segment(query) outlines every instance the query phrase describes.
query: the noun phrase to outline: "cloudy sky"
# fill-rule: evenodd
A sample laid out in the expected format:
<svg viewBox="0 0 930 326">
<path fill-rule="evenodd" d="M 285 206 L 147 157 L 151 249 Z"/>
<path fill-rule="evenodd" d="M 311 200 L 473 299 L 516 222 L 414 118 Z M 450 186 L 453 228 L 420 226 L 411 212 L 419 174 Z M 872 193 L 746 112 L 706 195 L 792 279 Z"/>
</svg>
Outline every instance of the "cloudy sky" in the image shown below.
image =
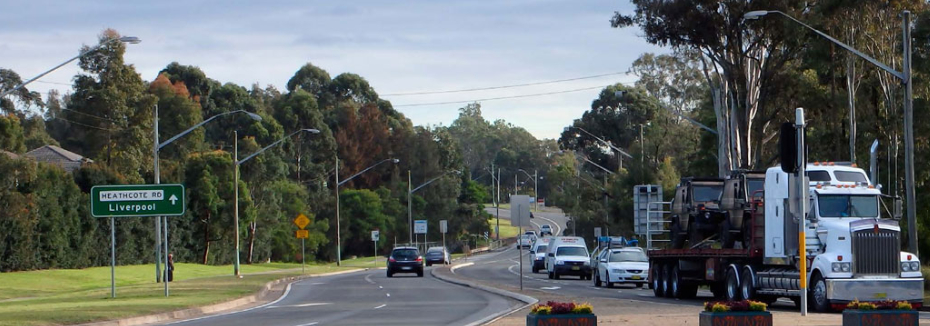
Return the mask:
<svg viewBox="0 0 930 326">
<path fill-rule="evenodd" d="M 4 27 L 0 32 L 0 67 L 14 70 L 26 80 L 77 54 L 81 44 L 94 44 L 100 31 L 112 27 L 124 35 L 140 37 L 143 43 L 128 46 L 126 61 L 134 65 L 145 80 L 155 79 L 157 72 L 172 61 L 200 67 L 211 79 L 248 86 L 254 83 L 282 88 L 298 68 L 309 61 L 335 76 L 346 71 L 366 78 L 378 93 L 417 124 L 449 125 L 466 102 L 481 99 L 484 116 L 490 120 L 502 119 L 525 128 L 539 138 L 554 138 L 589 107 L 601 87 L 618 82 L 630 83 L 636 79 L 625 74 L 632 62 L 644 52 L 665 53 L 669 50 L 645 43 L 638 28 L 614 29 L 608 24 L 613 12 L 633 13 L 632 5 L 626 0 L 569 1 L 541 0 L 484 1 L 175 1 L 51 1 L 35 0 L 19 2 L 5 1 L 0 14 Z M 43 93 L 52 88 L 67 92 L 78 67 L 73 62 L 28 87 Z M 599 75 L 603 76 L 558 83 L 480 91 L 407 96 L 402 93 L 456 90 L 553 81 Z M 486 99 L 515 96 L 520 98 L 493 100 Z"/>
</svg>

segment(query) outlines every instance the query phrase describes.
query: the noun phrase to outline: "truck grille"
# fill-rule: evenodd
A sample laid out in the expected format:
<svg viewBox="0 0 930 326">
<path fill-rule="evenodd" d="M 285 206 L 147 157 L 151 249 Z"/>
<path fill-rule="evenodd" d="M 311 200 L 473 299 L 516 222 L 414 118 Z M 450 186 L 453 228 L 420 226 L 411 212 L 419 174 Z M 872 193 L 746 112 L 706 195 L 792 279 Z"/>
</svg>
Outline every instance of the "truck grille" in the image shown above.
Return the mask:
<svg viewBox="0 0 930 326">
<path fill-rule="evenodd" d="M 852 235 L 853 271 L 856 275 L 867 274 L 899 274 L 900 235 L 898 231 L 883 229 L 875 229 L 869 229 L 856 231 Z"/>
</svg>

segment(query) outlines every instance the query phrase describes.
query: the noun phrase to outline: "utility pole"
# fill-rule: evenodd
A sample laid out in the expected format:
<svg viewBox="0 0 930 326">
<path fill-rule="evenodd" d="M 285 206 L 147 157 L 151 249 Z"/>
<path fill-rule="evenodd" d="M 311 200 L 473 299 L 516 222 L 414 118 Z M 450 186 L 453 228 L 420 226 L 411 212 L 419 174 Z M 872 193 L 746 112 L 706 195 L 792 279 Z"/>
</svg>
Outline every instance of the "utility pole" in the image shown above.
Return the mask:
<svg viewBox="0 0 930 326">
<path fill-rule="evenodd" d="M 535 204 L 534 202 L 535 211 L 538 212 L 539 193 L 538 192 L 538 170 L 534 169 L 534 190 Z"/>
<path fill-rule="evenodd" d="M 903 13 L 903 19 L 902 23 L 903 31 L 903 44 L 904 52 L 902 70 L 905 87 L 904 113 L 905 131 L 905 153 L 906 195 L 908 227 L 909 248 L 914 255 L 918 255 L 916 212 L 915 181 L 914 160 L 913 104 L 912 80 L 911 65 L 911 53 L 912 55 L 911 43 L 910 12 L 906 10 Z"/>
<path fill-rule="evenodd" d="M 238 185 L 239 181 L 238 146 L 238 132 L 234 131 L 234 183 L 234 219 L 235 237 L 234 235 L 235 247 L 234 276 L 240 277 L 239 238 L 239 228 L 238 213 L 239 205 L 238 200 L 239 196 Z"/>
<path fill-rule="evenodd" d="M 497 181 L 496 179 L 497 187 L 497 215 L 496 224 L 497 222 L 496 231 L 496 240 L 500 240 L 499 230 L 500 228 L 500 218 L 499 220 L 500 213 L 499 215 L 500 207 L 500 178 L 501 170 L 502 169 L 498 168 Z M 492 173 L 493 175 L 493 170 Z"/>
<path fill-rule="evenodd" d="M 408 170 L 408 192 L 407 196 L 408 202 L 408 244 L 413 244 L 413 235 L 412 212 L 411 200 L 412 192 L 412 183 L 411 172 L 412 171 Z"/>
<path fill-rule="evenodd" d="M 337 242 L 336 246 L 337 252 L 337 266 L 341 266 L 341 244 L 340 229 L 339 190 L 339 177 L 338 173 L 339 169 L 339 163 L 338 154 L 334 155 L 335 161 L 335 171 L 334 175 L 335 181 L 334 190 L 335 188 L 336 202 L 336 210 Z"/>
</svg>

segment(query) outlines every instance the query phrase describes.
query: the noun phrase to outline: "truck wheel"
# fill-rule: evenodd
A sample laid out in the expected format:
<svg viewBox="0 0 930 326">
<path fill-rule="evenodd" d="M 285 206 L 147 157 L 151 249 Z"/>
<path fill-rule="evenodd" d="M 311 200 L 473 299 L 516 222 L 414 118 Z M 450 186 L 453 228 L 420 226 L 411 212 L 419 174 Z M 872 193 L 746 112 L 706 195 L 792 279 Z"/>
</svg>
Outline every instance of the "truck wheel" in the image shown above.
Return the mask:
<svg viewBox="0 0 930 326">
<path fill-rule="evenodd" d="M 750 247 L 752 243 L 752 234 L 751 217 L 744 217 L 741 230 L 741 235 L 742 247 L 745 249 Z"/>
<path fill-rule="evenodd" d="M 660 264 L 654 264 L 651 269 L 653 289 L 655 297 L 664 297 L 665 295 L 664 281 L 662 278 L 662 272 L 663 266 Z"/>
<path fill-rule="evenodd" d="M 679 249 L 683 248 L 685 238 L 682 234 L 682 229 L 677 219 L 674 219 L 670 225 L 669 231 L 670 229 L 671 247 L 674 249 Z"/>
<path fill-rule="evenodd" d="M 689 226 L 687 234 L 688 234 L 689 242 L 688 246 L 693 247 L 699 243 L 703 240 L 703 232 L 700 231 L 697 226 L 697 223 L 691 223 L 691 225 Z"/>
<path fill-rule="evenodd" d="M 729 268 L 726 275 L 725 288 L 725 297 L 727 301 L 741 301 L 740 285 L 740 281 L 737 274 L 733 268 Z"/>
<path fill-rule="evenodd" d="M 744 266 L 741 275 L 740 279 L 741 281 L 740 290 L 742 298 L 746 300 L 750 300 L 763 301 L 758 298 L 756 294 L 756 290 L 754 284 L 754 274 L 749 266 Z"/>
<path fill-rule="evenodd" d="M 731 232 L 732 224 L 727 216 L 721 223 L 718 230 L 719 238 L 723 249 L 724 248 L 733 248 L 735 241 L 735 236 Z"/>
<path fill-rule="evenodd" d="M 681 287 L 680 272 L 679 268 L 676 263 L 674 266 L 669 266 L 670 270 L 669 280 L 668 287 L 669 287 L 667 291 L 669 297 L 674 298 L 681 298 L 680 285 Z"/>
<path fill-rule="evenodd" d="M 825 282 L 821 276 L 817 272 L 812 278 L 811 286 L 811 290 L 809 293 L 809 301 L 813 303 L 815 310 L 819 312 L 828 312 L 831 308 L 830 300 L 826 296 L 826 287 Z"/>
<path fill-rule="evenodd" d="M 667 264 L 662 271 L 662 276 L 664 285 L 663 285 L 665 292 L 665 296 L 670 298 L 674 298 L 674 294 L 672 292 L 672 279 L 671 275 L 673 266 L 671 264 Z"/>
</svg>

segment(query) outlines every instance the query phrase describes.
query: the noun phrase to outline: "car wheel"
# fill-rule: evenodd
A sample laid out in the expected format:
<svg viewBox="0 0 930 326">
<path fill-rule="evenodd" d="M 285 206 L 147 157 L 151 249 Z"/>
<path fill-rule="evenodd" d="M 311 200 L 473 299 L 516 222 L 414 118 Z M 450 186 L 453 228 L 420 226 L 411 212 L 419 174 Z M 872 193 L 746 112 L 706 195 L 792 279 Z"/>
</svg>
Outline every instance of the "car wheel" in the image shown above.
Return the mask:
<svg viewBox="0 0 930 326">
<path fill-rule="evenodd" d="M 424 274 L 423 271 L 418 271 L 417 274 L 418 277 L 423 277 Z"/>
<path fill-rule="evenodd" d="M 549 272 L 547 271 L 548 280 L 549 279 L 554 279 L 554 274 L 553 272 Z"/>
<path fill-rule="evenodd" d="M 386 275 L 389 279 L 390 278 L 393 276 L 393 273 L 390 271 L 387 271 Z"/>
<path fill-rule="evenodd" d="M 595 273 L 593 279 L 594 277 L 594 282 L 593 282 L 595 287 L 601 287 L 601 279 L 599 275 L 599 273 Z"/>
<path fill-rule="evenodd" d="M 671 236 L 671 248 L 678 249 L 683 248 L 685 238 L 682 234 L 682 229 L 677 219 L 674 219 L 671 224 L 669 229 Z"/>
<path fill-rule="evenodd" d="M 635 287 L 638 288 L 642 288 L 644 284 L 645 283 L 635 283 Z"/>
<path fill-rule="evenodd" d="M 538 269 L 534 267 L 532 269 L 532 273 L 534 273 L 534 274 L 538 272 Z"/>
<path fill-rule="evenodd" d="M 610 281 L 609 271 L 608 273 L 607 271 L 605 275 L 606 277 L 606 287 L 611 288 L 615 287 L 614 286 L 614 283 Z"/>
<path fill-rule="evenodd" d="M 696 222 L 692 222 L 688 229 L 688 236 L 689 242 L 688 246 L 693 247 L 702 241 L 704 237 L 702 232 L 698 229 Z"/>
<path fill-rule="evenodd" d="M 827 294 L 825 281 L 823 279 L 818 273 L 813 276 L 809 293 L 809 302 L 813 303 L 815 310 L 819 312 L 828 312 L 831 308 L 831 303 L 825 294 Z"/>
<path fill-rule="evenodd" d="M 750 248 L 752 240 L 752 234 L 751 217 L 744 217 L 741 229 L 741 234 L 742 248 Z"/>
<path fill-rule="evenodd" d="M 429 267 L 433 264 L 430 263 L 427 263 L 426 266 Z"/>
<path fill-rule="evenodd" d="M 731 232 L 732 226 L 728 214 L 721 223 L 718 229 L 718 237 L 720 241 L 723 248 L 733 248 L 735 243 L 735 236 Z"/>
<path fill-rule="evenodd" d="M 559 276 L 558 272 L 553 272 L 553 278 L 557 280 L 561 279 L 560 278 L 560 274 Z"/>
</svg>

